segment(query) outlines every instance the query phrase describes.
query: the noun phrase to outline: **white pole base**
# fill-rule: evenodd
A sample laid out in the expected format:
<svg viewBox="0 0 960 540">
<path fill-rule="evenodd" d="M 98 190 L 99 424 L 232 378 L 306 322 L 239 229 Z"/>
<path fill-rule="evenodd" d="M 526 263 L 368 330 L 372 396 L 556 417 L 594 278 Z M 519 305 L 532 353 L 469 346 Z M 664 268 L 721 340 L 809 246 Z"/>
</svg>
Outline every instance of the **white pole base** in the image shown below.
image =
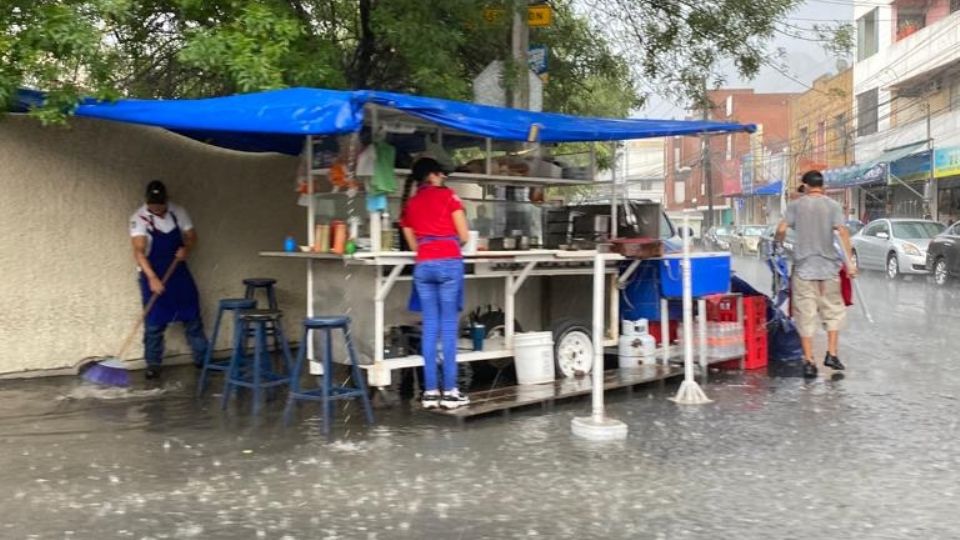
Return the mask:
<svg viewBox="0 0 960 540">
<path fill-rule="evenodd" d="M 624 440 L 627 436 L 628 429 L 626 424 L 617 420 L 605 417 L 599 420 L 596 419 L 592 416 L 576 417 L 571 422 L 572 431 L 575 436 L 585 439 L 595 441 L 603 441 Z"/>
<path fill-rule="evenodd" d="M 692 405 L 706 404 L 712 402 L 705 394 L 698 384 L 692 380 L 685 380 L 682 383 L 675 397 L 669 399 L 679 404 Z"/>
</svg>

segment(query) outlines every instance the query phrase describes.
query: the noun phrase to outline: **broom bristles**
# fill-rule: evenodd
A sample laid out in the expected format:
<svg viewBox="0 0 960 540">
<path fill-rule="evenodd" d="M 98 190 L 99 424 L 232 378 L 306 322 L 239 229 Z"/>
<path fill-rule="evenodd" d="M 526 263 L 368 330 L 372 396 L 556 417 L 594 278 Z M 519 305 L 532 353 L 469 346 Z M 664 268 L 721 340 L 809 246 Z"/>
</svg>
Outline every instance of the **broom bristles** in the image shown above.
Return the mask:
<svg viewBox="0 0 960 540">
<path fill-rule="evenodd" d="M 104 386 L 115 386 L 122 387 L 129 386 L 130 382 L 129 371 L 123 366 L 123 362 L 114 357 L 112 358 L 107 358 L 102 361 L 93 361 L 82 367 L 80 372 L 81 376 L 85 381 Z"/>
</svg>

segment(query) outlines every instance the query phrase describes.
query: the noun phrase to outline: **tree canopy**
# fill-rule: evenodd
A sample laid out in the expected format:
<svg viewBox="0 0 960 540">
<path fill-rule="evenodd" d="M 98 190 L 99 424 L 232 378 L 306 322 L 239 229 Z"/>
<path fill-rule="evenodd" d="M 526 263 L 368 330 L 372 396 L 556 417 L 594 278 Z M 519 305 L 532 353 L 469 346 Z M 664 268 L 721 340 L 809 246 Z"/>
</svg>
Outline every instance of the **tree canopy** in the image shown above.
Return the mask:
<svg viewBox="0 0 960 540">
<path fill-rule="evenodd" d="M 46 106 L 31 113 L 48 122 L 60 121 L 81 96 L 159 98 L 215 96 L 292 86 L 335 88 L 373 88 L 465 100 L 472 99 L 471 81 L 492 60 L 509 58 L 510 15 L 515 0 L 158 0 L 6 0 L 11 9 L 0 10 L 0 104 L 9 101 L 18 87 L 33 87 L 49 92 Z M 544 86 L 544 110 L 591 115 L 624 116 L 641 104 L 645 92 L 664 88 L 691 96 L 697 91 L 693 83 L 711 59 L 733 58 L 744 75 L 753 74 L 774 25 L 798 0 L 712 0 L 711 8 L 688 0 L 551 0 L 555 20 L 551 27 L 531 29 L 530 43 L 549 47 L 549 81 Z M 508 15 L 488 20 L 486 9 L 501 8 Z"/>
</svg>

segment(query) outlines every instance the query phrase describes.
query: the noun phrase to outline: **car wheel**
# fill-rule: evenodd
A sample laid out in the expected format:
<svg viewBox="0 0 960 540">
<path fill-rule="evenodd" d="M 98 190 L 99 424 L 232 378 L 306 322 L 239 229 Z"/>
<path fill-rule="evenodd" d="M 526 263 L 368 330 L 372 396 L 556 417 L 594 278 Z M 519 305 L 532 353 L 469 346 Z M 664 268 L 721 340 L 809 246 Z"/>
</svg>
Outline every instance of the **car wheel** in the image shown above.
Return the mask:
<svg viewBox="0 0 960 540">
<path fill-rule="evenodd" d="M 886 267 L 886 272 L 888 279 L 892 280 L 896 280 L 900 275 L 898 258 L 895 254 L 890 254 L 888 257 Z"/>
<path fill-rule="evenodd" d="M 584 323 L 574 320 L 565 320 L 557 323 L 553 331 L 555 360 L 558 376 L 571 377 L 589 374 L 592 370 L 594 346 L 591 336 L 591 332 Z"/>
<path fill-rule="evenodd" d="M 943 286 L 947 284 L 949 278 L 946 261 L 943 257 L 937 259 L 934 265 L 933 272 L 934 282 L 939 286 Z"/>
</svg>

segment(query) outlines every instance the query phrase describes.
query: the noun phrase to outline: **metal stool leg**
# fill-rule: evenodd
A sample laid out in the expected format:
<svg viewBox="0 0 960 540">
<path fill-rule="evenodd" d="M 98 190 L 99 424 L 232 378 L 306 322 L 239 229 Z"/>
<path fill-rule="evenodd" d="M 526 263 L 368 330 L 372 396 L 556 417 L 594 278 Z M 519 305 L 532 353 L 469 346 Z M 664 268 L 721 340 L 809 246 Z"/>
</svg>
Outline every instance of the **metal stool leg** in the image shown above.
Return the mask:
<svg viewBox="0 0 960 540">
<path fill-rule="evenodd" d="M 292 370 L 293 358 L 289 344 L 282 329 L 280 322 L 276 323 L 276 330 L 275 339 L 279 340 L 280 347 L 278 349 L 281 353 L 284 371 L 288 376 Z"/>
<path fill-rule="evenodd" d="M 211 339 L 208 345 L 200 375 L 198 381 L 196 393 L 196 397 L 201 397 L 206 388 L 207 377 L 210 364 L 212 360 L 213 350 L 219 335 L 220 326 L 224 309 L 219 307 L 217 314 Z"/>
<path fill-rule="evenodd" d="M 237 321 L 240 323 L 235 327 L 233 343 L 233 351 L 228 369 L 226 374 L 221 402 L 221 409 L 226 409 L 233 385 L 231 381 L 234 377 L 238 375 L 240 358 L 242 356 L 244 333 L 245 332 L 244 323 Z"/>
<path fill-rule="evenodd" d="M 275 290 L 272 284 L 266 288 L 269 308 L 274 310 L 278 310 L 278 304 L 276 299 Z"/>
<path fill-rule="evenodd" d="M 324 339 L 325 337 L 323 360 L 324 371 L 322 385 L 323 430 L 324 435 L 330 435 L 331 427 L 333 408 L 333 403 L 331 396 L 333 374 L 332 359 L 332 334 L 330 328 L 324 328 Z"/>
<path fill-rule="evenodd" d="M 300 383 L 300 378 L 306 356 L 306 343 L 310 336 L 310 329 L 304 328 L 302 335 L 301 344 L 293 368 L 290 373 L 290 385 L 287 403 L 284 413 L 284 420 L 285 424 L 289 424 L 291 419 L 294 406 L 298 394 L 301 390 Z"/>
<path fill-rule="evenodd" d="M 368 424 L 373 424 L 374 420 L 373 413 L 365 380 L 358 363 L 349 325 L 343 327 L 344 336 L 350 360 L 352 373 L 356 387 L 360 389 L 362 393 L 361 398 L 366 418 Z"/>
<path fill-rule="evenodd" d="M 253 371 L 253 415 L 259 414 L 262 404 L 262 394 L 261 381 L 263 368 L 262 363 L 266 354 L 266 341 L 264 333 L 264 324 L 259 320 L 255 325 L 254 353 L 252 365 Z"/>
</svg>

